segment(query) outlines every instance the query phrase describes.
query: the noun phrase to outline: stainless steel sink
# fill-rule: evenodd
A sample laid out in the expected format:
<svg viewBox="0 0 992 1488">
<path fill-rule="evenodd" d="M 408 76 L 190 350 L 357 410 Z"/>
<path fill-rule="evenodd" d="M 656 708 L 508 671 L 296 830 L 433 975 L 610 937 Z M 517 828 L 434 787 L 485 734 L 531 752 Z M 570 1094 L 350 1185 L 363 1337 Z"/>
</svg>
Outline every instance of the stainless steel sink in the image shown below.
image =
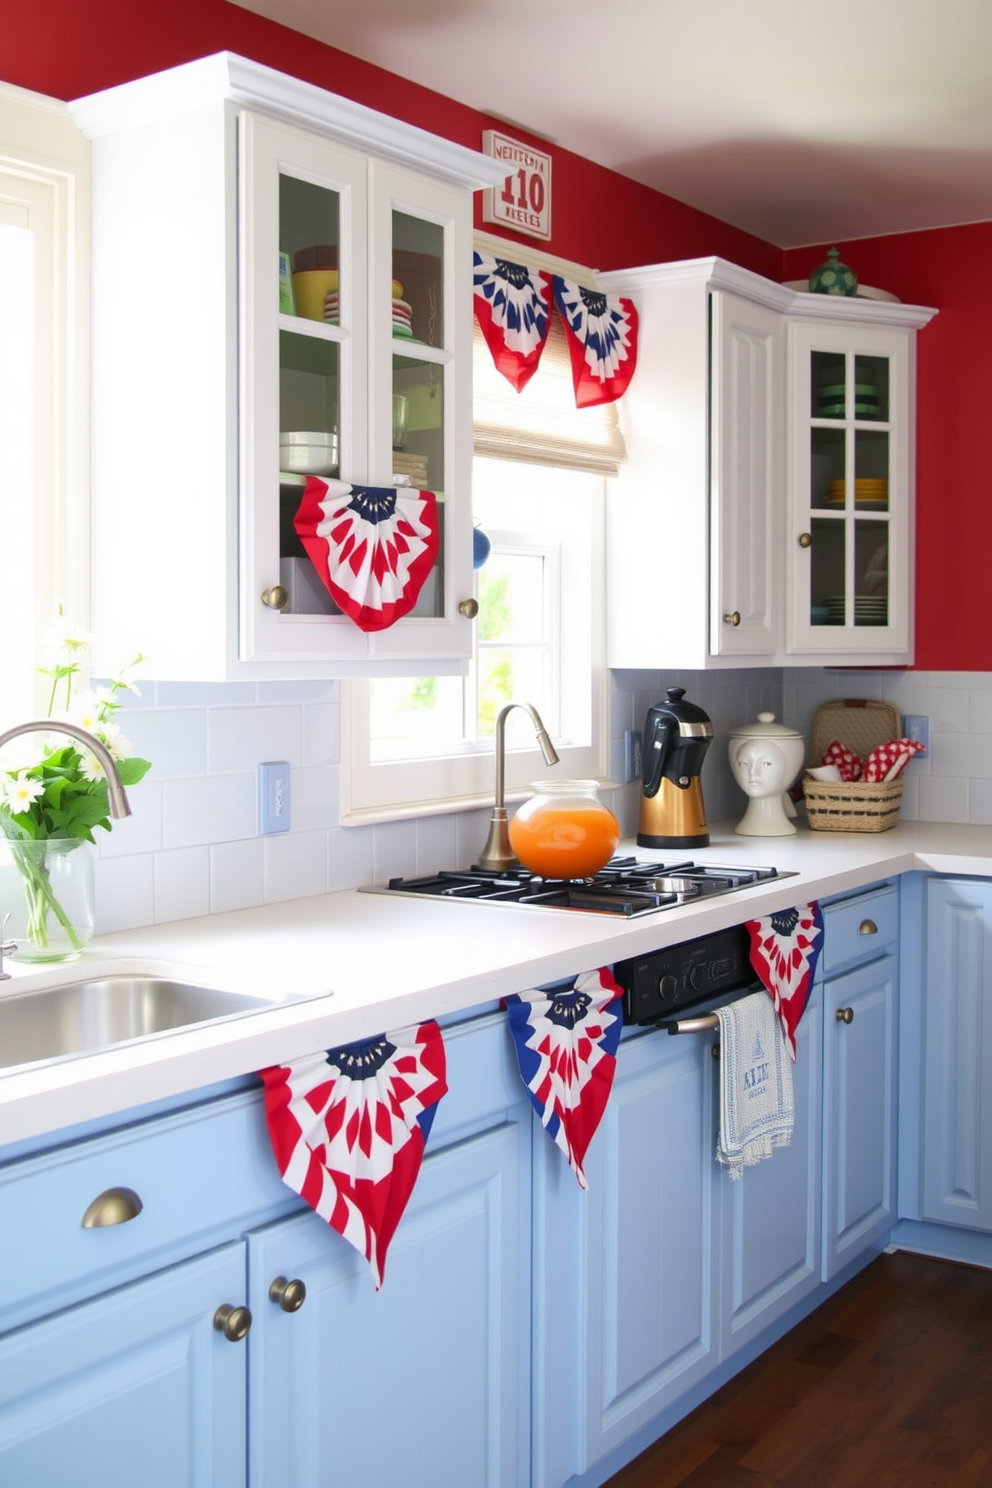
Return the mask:
<svg viewBox="0 0 992 1488">
<path fill-rule="evenodd" d="M 0 996 L 0 1068 L 73 1057 L 183 1028 L 236 1017 L 302 999 L 291 995 L 268 998 L 152 976 L 115 974 L 50 988 Z"/>
</svg>

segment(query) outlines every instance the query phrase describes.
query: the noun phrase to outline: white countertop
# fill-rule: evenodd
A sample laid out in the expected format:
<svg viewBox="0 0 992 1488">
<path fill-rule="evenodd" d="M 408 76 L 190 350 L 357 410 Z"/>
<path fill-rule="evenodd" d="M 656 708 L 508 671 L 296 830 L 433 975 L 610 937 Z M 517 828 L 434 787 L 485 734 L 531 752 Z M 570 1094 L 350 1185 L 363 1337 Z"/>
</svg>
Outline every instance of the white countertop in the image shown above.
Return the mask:
<svg viewBox="0 0 992 1488">
<path fill-rule="evenodd" d="M 739 837 L 726 825 L 711 829 L 711 847 L 691 854 L 651 853 L 624 843 L 640 857 L 774 867 L 795 876 L 634 920 L 506 905 L 499 906 L 347 891 L 101 936 L 70 966 L 34 968 L 7 961 L 13 977 L 0 985 L 0 997 L 116 971 L 150 972 L 227 988 L 307 995 L 310 1000 L 277 1006 L 236 1019 L 156 1036 L 95 1054 L 0 1071 L 0 1144 L 26 1138 L 233 1078 L 300 1055 L 451 1013 L 741 922 L 790 905 L 846 892 L 913 870 L 992 876 L 992 827 L 906 822 L 879 834 L 801 832 L 790 838 Z"/>
</svg>

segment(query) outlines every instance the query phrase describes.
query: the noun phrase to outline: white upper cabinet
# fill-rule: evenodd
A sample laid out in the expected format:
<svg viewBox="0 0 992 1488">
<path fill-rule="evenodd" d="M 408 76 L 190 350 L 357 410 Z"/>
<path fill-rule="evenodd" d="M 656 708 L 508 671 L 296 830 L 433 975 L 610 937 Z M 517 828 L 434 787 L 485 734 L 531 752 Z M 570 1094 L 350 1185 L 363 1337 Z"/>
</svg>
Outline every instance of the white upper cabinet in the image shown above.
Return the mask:
<svg viewBox="0 0 992 1488">
<path fill-rule="evenodd" d="M 600 276 L 604 288 L 631 296 L 640 312 L 638 368 L 620 409 L 629 458 L 611 489 L 608 507 L 608 661 L 615 668 L 719 668 L 741 664 L 888 664 L 912 660 L 913 429 L 915 332 L 934 312 L 895 303 L 799 294 L 715 258 L 628 270 Z"/>
<path fill-rule="evenodd" d="M 502 167 L 481 155 L 230 54 L 221 54 L 75 102 L 71 111 L 93 143 L 94 219 L 93 351 L 93 629 L 109 661 L 140 645 L 156 678 L 214 680 L 462 670 L 471 649 L 471 550 L 472 190 L 502 178 Z M 330 452 L 313 472 L 360 484 L 430 489 L 437 494 L 440 550 L 412 613 L 370 634 L 338 609 L 305 552 L 293 524 L 306 478 L 285 437 L 305 434 Z M 301 273 L 292 302 L 280 293 L 280 261 Z"/>
</svg>

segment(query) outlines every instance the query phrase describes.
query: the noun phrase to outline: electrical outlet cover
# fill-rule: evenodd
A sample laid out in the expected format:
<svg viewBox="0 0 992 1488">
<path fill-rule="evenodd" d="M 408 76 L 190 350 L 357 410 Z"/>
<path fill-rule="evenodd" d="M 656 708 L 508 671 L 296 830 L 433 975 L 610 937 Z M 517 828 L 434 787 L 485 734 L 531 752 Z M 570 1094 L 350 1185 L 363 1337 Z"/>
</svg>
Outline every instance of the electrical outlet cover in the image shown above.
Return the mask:
<svg viewBox="0 0 992 1488">
<path fill-rule="evenodd" d="M 258 834 L 265 835 L 283 832 L 290 830 L 290 766 L 286 761 L 262 762 L 258 767 Z"/>
</svg>

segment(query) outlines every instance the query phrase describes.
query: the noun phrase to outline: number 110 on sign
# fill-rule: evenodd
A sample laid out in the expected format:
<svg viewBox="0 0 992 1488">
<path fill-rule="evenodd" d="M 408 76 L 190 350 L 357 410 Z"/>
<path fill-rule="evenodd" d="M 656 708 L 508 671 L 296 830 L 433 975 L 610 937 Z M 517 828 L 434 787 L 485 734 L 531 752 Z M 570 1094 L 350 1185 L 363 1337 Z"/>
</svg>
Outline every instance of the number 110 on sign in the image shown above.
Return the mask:
<svg viewBox="0 0 992 1488">
<path fill-rule="evenodd" d="M 508 172 L 501 187 L 486 189 L 483 202 L 483 221 L 504 225 L 526 235 L 544 239 L 551 238 L 551 157 L 497 131 L 491 130 L 483 132 L 485 152 L 507 165 Z"/>
</svg>

